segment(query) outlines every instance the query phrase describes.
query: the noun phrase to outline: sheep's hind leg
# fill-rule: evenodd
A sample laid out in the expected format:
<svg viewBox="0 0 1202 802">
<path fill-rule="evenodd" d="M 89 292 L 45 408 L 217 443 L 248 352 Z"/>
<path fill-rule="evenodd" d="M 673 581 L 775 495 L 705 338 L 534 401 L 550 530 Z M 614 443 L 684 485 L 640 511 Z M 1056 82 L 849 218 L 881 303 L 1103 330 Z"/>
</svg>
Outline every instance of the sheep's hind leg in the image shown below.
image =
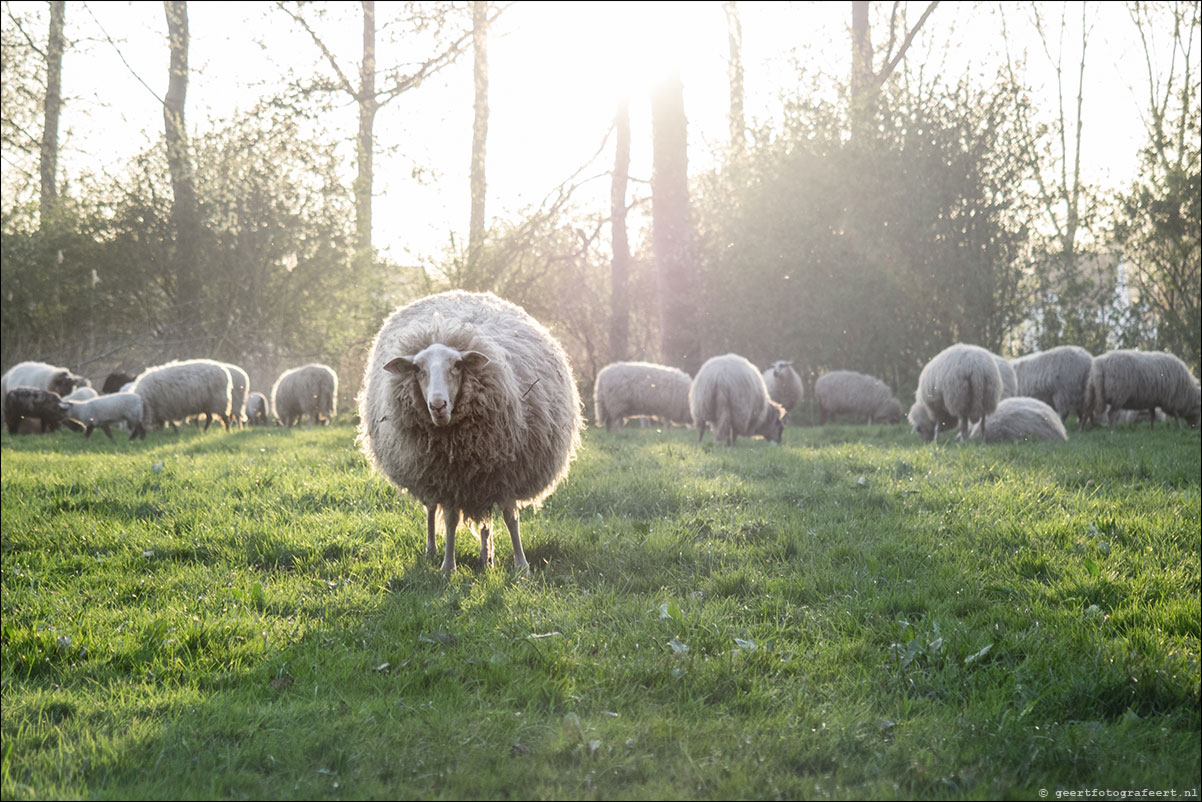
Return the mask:
<svg viewBox="0 0 1202 802">
<path fill-rule="evenodd" d="M 460 517 L 458 509 L 449 509 L 444 506 L 443 511 L 446 529 L 445 548 L 445 553 L 441 571 L 448 576 L 454 572 L 456 566 L 455 555 L 455 531 Z"/>
<path fill-rule="evenodd" d="M 491 521 L 481 525 L 480 533 L 481 547 L 481 568 L 486 569 L 494 567 L 494 544 Z"/>
<path fill-rule="evenodd" d="M 529 566 L 523 549 L 520 535 L 519 520 L 516 504 L 512 505 L 503 505 L 502 510 L 503 518 L 511 537 L 514 555 L 515 572 L 520 575 L 529 573 Z"/>
</svg>

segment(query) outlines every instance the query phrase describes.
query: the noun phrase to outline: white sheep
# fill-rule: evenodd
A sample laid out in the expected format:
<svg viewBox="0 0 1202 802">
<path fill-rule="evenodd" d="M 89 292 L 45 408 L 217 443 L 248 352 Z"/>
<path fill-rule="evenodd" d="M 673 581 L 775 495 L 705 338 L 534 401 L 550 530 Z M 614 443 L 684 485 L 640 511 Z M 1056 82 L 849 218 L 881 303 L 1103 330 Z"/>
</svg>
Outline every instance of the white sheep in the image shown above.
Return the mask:
<svg viewBox="0 0 1202 802">
<path fill-rule="evenodd" d="M 763 371 L 763 376 L 770 398 L 782 406 L 787 415 L 804 398 L 804 388 L 801 378 L 792 366 L 792 361 L 778 360 L 767 369 Z"/>
<path fill-rule="evenodd" d="M 61 397 L 68 395 L 79 387 L 90 386 L 90 382 L 85 378 L 72 373 L 69 369 L 35 361 L 28 361 L 17 364 L 0 376 L 0 415 L 2 415 L 3 400 L 9 390 L 18 387 L 30 387 L 55 393 Z"/>
<path fill-rule="evenodd" d="M 691 379 L 687 373 L 674 367 L 645 362 L 620 362 L 607 365 L 598 373 L 594 385 L 594 409 L 596 425 L 607 429 L 629 417 L 653 417 L 669 422 L 689 425 L 692 421 L 688 398 Z"/>
<path fill-rule="evenodd" d="M 232 383 L 231 372 L 222 364 L 206 358 L 172 362 L 149 368 L 136 378 L 130 390 L 143 399 L 143 427 L 149 429 L 154 425 L 170 423 L 178 429 L 175 423 L 191 416 L 204 414 L 208 418 L 203 429 L 207 430 L 214 416 L 220 417 L 225 428 L 229 430 Z"/>
<path fill-rule="evenodd" d="M 370 353 L 359 398 L 359 444 L 372 465 L 397 487 L 413 494 L 427 509 L 427 557 L 434 558 L 436 521 L 441 515 L 447 532 L 442 570 L 448 574 L 456 568 L 454 534 L 460 518 L 480 524 L 482 565 L 493 565 L 491 526 L 493 507 L 499 506 L 512 540 L 515 568 L 520 574 L 530 570 L 520 538 L 519 509 L 539 505 L 566 475 L 580 442 L 581 404 L 565 351 L 550 333 L 521 308 L 490 293 L 451 291 L 424 298 L 395 310 L 377 334 Z"/>
<path fill-rule="evenodd" d="M 842 370 L 827 372 L 815 382 L 814 394 L 819 407 L 820 425 L 824 425 L 833 415 L 845 413 L 865 418 L 868 425 L 877 422 L 901 422 L 903 412 L 900 401 L 894 397 L 888 385 L 876 378 L 859 372 Z"/>
<path fill-rule="evenodd" d="M 142 396 L 133 392 L 119 392 L 98 396 L 88 400 L 76 401 L 65 399 L 71 408 L 67 413 L 67 418 L 80 424 L 85 428 L 85 437 L 89 437 L 95 428 L 99 428 L 112 440 L 111 426 L 115 424 L 124 424 L 130 432 L 130 440 L 140 437 L 145 440 L 144 413 L 144 404 Z"/>
<path fill-rule="evenodd" d="M 1095 417 L 1108 412 L 1110 429 L 1114 428 L 1120 409 L 1146 410 L 1152 413 L 1151 428 L 1155 423 L 1155 410 L 1158 406 L 1167 414 L 1177 418 L 1179 429 L 1183 419 L 1192 427 L 1198 426 L 1202 413 L 1202 389 L 1183 361 L 1169 353 L 1126 349 L 1107 352 L 1093 359 L 1086 394 L 1086 406 Z"/>
<path fill-rule="evenodd" d="M 1029 397 L 1017 396 L 1001 400 L 995 411 L 987 416 L 984 424 L 976 423 L 971 426 L 970 438 L 983 438 L 986 443 L 1039 440 L 1067 440 L 1067 433 L 1059 416 L 1053 408 L 1041 400 Z"/>
<path fill-rule="evenodd" d="M 86 401 L 98 397 L 99 393 L 90 386 L 82 386 L 74 390 L 61 398 L 65 401 Z"/>
<path fill-rule="evenodd" d="M 1018 381 L 1018 395 L 1037 398 L 1052 406 L 1064 422 L 1070 413 L 1076 413 L 1080 422 L 1084 423 L 1088 414 L 1084 405 L 1085 393 L 1093 357 L 1081 346 L 1065 345 L 1010 360 Z"/>
<path fill-rule="evenodd" d="M 245 406 L 245 412 L 248 424 L 253 426 L 258 425 L 264 425 L 268 423 L 269 414 L 267 398 L 261 392 L 250 392 L 247 396 Z"/>
<path fill-rule="evenodd" d="M 286 426 L 298 425 L 305 417 L 311 416 L 313 425 L 330 423 L 337 413 L 338 378 L 336 372 L 328 366 L 320 363 L 312 363 L 283 372 L 278 378 L 271 389 L 271 406 L 279 422 Z"/>
<path fill-rule="evenodd" d="M 710 358 L 702 365 L 690 389 L 689 399 L 694 424 L 699 430 L 699 441 L 703 439 L 708 423 L 714 423 L 716 440 L 734 446 L 737 436 L 760 436 L 779 444 L 782 440 L 784 408 L 770 398 L 762 374 L 749 360 L 737 354 L 727 354 Z"/>
<path fill-rule="evenodd" d="M 914 431 L 926 440 L 937 442 L 938 431 L 958 421 L 960 431 L 958 440 L 967 440 L 970 422 L 982 419 L 996 409 L 1002 394 L 1002 380 L 995 355 L 985 349 L 975 345 L 955 344 L 943 350 L 929 361 L 920 374 L 915 403 L 909 412 Z"/>
</svg>

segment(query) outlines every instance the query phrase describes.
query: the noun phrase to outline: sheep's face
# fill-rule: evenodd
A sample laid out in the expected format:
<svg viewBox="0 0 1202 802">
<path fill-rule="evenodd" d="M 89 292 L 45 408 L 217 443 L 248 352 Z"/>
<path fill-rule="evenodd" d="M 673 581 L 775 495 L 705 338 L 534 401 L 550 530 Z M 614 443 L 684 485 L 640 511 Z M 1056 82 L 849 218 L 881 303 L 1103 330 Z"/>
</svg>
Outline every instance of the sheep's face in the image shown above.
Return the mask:
<svg viewBox="0 0 1202 802">
<path fill-rule="evenodd" d="M 935 422 L 921 403 L 916 401 L 909 411 L 908 418 L 912 425 L 912 432 L 917 434 L 928 442 L 933 440 L 935 435 Z"/>
<path fill-rule="evenodd" d="M 770 402 L 764 420 L 755 432 L 770 441 L 778 444 L 782 443 L 784 426 L 783 419 L 786 413 L 783 407 L 775 402 Z"/>
<path fill-rule="evenodd" d="M 462 351 L 436 342 L 415 355 L 398 357 L 385 364 L 384 369 L 401 376 L 412 375 L 416 380 L 434 425 L 439 427 L 450 425 L 453 421 L 455 408 L 465 374 L 479 370 L 489 363 L 488 357 L 478 351 Z"/>
</svg>

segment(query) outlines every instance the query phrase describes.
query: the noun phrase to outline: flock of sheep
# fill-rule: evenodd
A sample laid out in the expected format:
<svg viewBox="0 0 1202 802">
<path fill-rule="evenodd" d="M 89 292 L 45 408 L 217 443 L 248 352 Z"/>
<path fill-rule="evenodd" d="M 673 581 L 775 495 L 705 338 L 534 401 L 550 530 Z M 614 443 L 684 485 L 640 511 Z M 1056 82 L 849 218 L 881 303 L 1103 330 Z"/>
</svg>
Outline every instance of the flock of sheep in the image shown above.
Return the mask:
<svg viewBox="0 0 1202 802">
<path fill-rule="evenodd" d="M 976 345 L 956 344 L 935 355 L 923 369 L 908 418 L 913 431 L 928 441 L 937 441 L 939 432 L 958 427 L 960 440 L 979 438 L 987 442 L 1068 438 L 1064 423 L 1071 411 L 1077 415 L 1082 428 L 1096 417 L 1106 415 L 1110 426 L 1146 413 L 1153 424 L 1168 415 L 1197 427 L 1202 409 L 1202 390 L 1182 360 L 1168 353 L 1115 350 L 1095 358 L 1079 346 L 1062 346 L 1009 361 Z M 594 389 L 596 424 L 608 429 L 625 418 L 642 417 L 697 427 L 703 440 L 708 424 L 714 423 L 718 439 L 732 445 L 736 437 L 758 435 L 780 442 L 780 422 L 803 397 L 803 383 L 788 361 L 778 361 L 761 374 L 742 356 L 730 354 L 708 360 L 694 379 L 674 368 L 642 362 L 621 362 L 608 365 L 598 374 Z M 825 373 L 814 385 L 821 426 L 837 414 L 852 414 L 868 423 L 901 421 L 903 407 L 883 381 L 861 373 L 841 370 Z"/>
<path fill-rule="evenodd" d="M 492 514 L 498 506 L 512 541 L 515 569 L 529 570 L 520 537 L 519 510 L 538 506 L 565 476 L 580 444 L 582 405 L 566 353 L 552 335 L 523 309 L 492 294 L 450 290 L 395 309 L 374 338 L 358 399 L 358 445 L 374 468 L 427 507 L 427 556 L 435 557 L 438 522 L 446 533 L 442 571 L 455 570 L 455 533 L 460 522 L 479 527 L 482 564 L 493 565 Z M 1084 423 L 1106 413 L 1112 428 L 1122 413 L 1166 414 L 1197 427 L 1202 411 L 1202 389 L 1182 361 L 1166 353 L 1122 350 L 1093 357 L 1082 348 L 1066 346 L 1008 361 L 978 346 L 955 344 L 935 356 L 923 369 L 909 419 L 914 432 L 933 442 L 941 431 L 958 427 L 960 439 L 1005 440 L 1068 439 L 1063 422 L 1071 411 Z M 136 377 L 106 383 L 100 396 L 70 371 L 41 363 L 21 363 L 4 374 L 0 391 L 10 434 L 35 418 L 43 430 L 67 421 L 86 433 L 124 423 L 135 438 L 153 426 L 206 416 L 206 427 L 218 416 L 226 426 L 266 422 L 268 399 L 250 390 L 244 370 L 208 359 L 152 367 Z M 693 378 L 675 368 L 643 362 L 616 362 L 599 371 L 594 388 L 595 423 L 608 429 L 628 418 L 648 418 L 697 427 L 700 440 L 712 424 L 717 439 L 733 446 L 738 436 L 761 436 L 779 444 L 787 414 L 803 399 L 803 382 L 789 362 L 777 362 L 762 373 L 743 356 L 728 354 L 708 359 Z M 839 413 L 871 422 L 901 422 L 903 408 L 884 381 L 842 369 L 820 376 L 814 389 L 822 424 Z M 332 369 L 315 363 L 283 373 L 273 386 L 270 406 L 280 424 L 327 421 L 336 413 L 337 377 Z"/>
<path fill-rule="evenodd" d="M 5 424 L 10 434 L 52 431 L 63 425 L 89 436 L 98 427 L 112 440 L 112 426 L 123 425 L 130 433 L 130 439 L 145 437 L 146 430 L 170 424 L 177 429 L 180 422 L 205 417 L 204 430 L 218 417 L 225 428 L 266 424 L 270 407 L 281 424 L 292 426 L 311 416 L 314 424 L 330 421 L 336 413 L 338 376 L 328 365 L 310 364 L 283 372 L 272 387 L 270 405 L 263 393 L 251 392 L 248 373 L 236 365 L 205 359 L 192 359 L 150 367 L 135 377 L 122 373 L 109 374 L 98 393 L 85 378 L 63 368 L 40 362 L 22 362 L 0 376 L 0 396 Z"/>
</svg>

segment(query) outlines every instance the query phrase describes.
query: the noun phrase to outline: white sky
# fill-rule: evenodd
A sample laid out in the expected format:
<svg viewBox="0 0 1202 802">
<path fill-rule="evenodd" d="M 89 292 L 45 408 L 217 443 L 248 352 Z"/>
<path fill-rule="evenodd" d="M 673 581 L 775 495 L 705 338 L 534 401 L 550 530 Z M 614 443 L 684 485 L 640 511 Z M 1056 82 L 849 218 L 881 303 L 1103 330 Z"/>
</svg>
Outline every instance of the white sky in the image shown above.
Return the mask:
<svg viewBox="0 0 1202 802">
<path fill-rule="evenodd" d="M 505 13 L 490 37 L 490 116 L 487 167 L 487 216 L 509 218 L 540 200 L 597 151 L 622 92 L 631 94 L 633 176 L 650 178 L 650 133 L 647 89 L 674 58 L 681 63 L 690 128 L 690 169 L 703 169 L 728 136 L 725 16 L 718 2 L 671 3 L 519 2 Z M 407 265 L 437 255 L 453 232 L 460 243 L 467 228 L 473 90 L 470 52 L 455 66 L 383 108 L 376 120 L 375 245 Z M 84 171 L 115 172 L 129 156 L 158 140 L 163 126 L 159 98 L 165 92 L 168 53 L 161 2 L 68 3 L 67 34 L 76 44 L 65 57 L 62 170 L 69 178 Z M 304 75 L 325 67 L 315 47 L 273 3 L 194 2 L 189 3 L 192 72 L 187 99 L 188 128 L 197 133 L 269 93 L 288 70 Z M 1094 24 L 1087 62 L 1083 169 L 1086 180 L 1114 188 L 1130 180 L 1145 136 L 1139 113 L 1145 98 L 1143 53 L 1123 3 L 1089 5 Z M 848 73 L 850 3 L 740 3 L 748 122 L 778 119 L 778 93 L 798 87 L 797 62 L 807 71 L 842 78 Z M 968 70 L 991 82 L 1004 51 L 997 3 L 944 2 L 934 13 L 906 58 L 952 79 Z M 356 72 L 361 33 L 357 3 L 344 3 L 323 29 L 346 71 Z M 1042 85 L 1044 114 L 1055 113 L 1055 85 L 1043 51 L 1031 39 L 1027 80 Z M 357 123 L 356 108 L 348 104 L 327 122 L 331 135 L 345 138 L 348 171 L 355 169 L 351 140 Z M 1029 34 L 1018 4 L 1005 4 L 1009 25 Z M 598 211 L 608 208 L 608 183 L 602 179 L 591 196 Z M 587 175 L 609 169 L 613 158 L 611 145 Z M 377 22 L 388 20 L 396 3 L 377 3 Z M 395 60 L 380 35 L 377 63 Z M 1080 25 L 1079 4 L 1070 4 L 1070 33 Z M 873 44 L 885 40 L 886 28 L 874 18 Z M 1058 24 L 1060 3 L 1053 3 L 1044 12 Z M 423 182 L 413 179 L 415 166 L 427 172 Z M 874 13 L 883 15 L 891 4 L 875 3 Z M 1064 57 L 1075 76 L 1075 53 Z M 911 3 L 914 19 L 926 3 Z"/>
</svg>

